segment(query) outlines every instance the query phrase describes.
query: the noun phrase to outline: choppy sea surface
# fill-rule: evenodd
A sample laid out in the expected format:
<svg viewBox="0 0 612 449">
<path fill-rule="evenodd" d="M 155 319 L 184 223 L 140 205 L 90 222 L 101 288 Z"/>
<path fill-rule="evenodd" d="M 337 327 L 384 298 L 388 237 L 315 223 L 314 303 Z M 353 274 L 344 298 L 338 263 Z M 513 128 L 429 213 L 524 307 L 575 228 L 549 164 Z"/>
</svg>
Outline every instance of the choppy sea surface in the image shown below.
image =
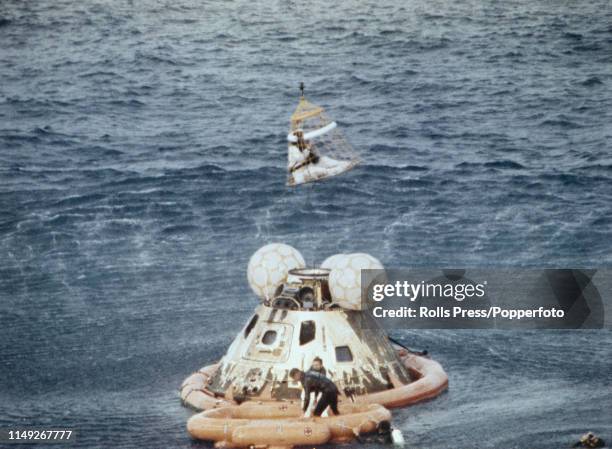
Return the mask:
<svg viewBox="0 0 612 449">
<path fill-rule="evenodd" d="M 190 440 L 183 426 L 192 412 L 180 406 L 177 391 L 182 380 L 195 369 L 219 359 L 256 304 L 245 279 L 247 259 L 261 245 L 275 241 L 292 244 L 313 264 L 336 252 L 370 252 L 389 266 L 611 266 L 612 254 L 612 4 L 606 0 L 550 1 L 310 1 L 36 1 L 3 0 L 0 4 L 0 427 L 29 424 L 76 428 L 78 448 L 210 448 Z M 441 398 L 393 413 L 411 448 L 563 448 L 588 429 L 612 440 L 611 332 L 607 331 L 556 332 L 432 331 L 393 331 L 393 336 L 416 348 L 427 348 L 447 369 L 452 387 Z M 348 175 L 300 189 L 285 188 L 285 136 L 302 80 L 309 99 L 326 107 L 365 161 Z"/>
</svg>

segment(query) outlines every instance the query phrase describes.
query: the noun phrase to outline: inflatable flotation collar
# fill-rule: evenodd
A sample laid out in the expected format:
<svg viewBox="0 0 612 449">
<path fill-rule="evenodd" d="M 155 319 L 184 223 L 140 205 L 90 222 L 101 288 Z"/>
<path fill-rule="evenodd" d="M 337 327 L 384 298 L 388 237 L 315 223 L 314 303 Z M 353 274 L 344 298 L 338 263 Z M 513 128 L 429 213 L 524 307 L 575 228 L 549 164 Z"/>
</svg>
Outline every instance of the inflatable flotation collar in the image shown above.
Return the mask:
<svg viewBox="0 0 612 449">
<path fill-rule="evenodd" d="M 393 381 L 393 388 L 382 391 L 364 395 L 355 395 L 354 400 L 361 403 L 371 403 L 380 404 L 388 408 L 402 407 L 435 397 L 448 388 L 448 376 L 440 364 L 428 357 L 411 353 L 407 349 L 397 348 L 397 352 L 403 364 L 407 368 L 414 380 L 408 384 L 403 384 L 397 380 Z M 204 367 L 186 379 L 180 389 L 180 395 L 183 403 L 197 410 L 205 410 L 232 405 L 237 405 L 236 401 L 230 399 L 218 397 L 208 389 L 211 379 L 217 371 L 219 364 Z M 281 404 L 285 402 L 273 401 L 267 401 L 273 404 Z"/>
</svg>

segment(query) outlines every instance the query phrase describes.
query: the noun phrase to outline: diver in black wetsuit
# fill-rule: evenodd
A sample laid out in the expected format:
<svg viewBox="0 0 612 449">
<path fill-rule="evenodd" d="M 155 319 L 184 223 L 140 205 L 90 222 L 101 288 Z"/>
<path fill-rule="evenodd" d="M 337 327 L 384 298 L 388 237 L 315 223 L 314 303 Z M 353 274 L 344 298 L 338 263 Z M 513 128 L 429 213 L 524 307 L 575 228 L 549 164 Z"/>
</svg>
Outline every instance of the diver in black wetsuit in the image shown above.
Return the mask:
<svg viewBox="0 0 612 449">
<path fill-rule="evenodd" d="M 323 362 L 321 358 L 317 356 L 313 360 L 311 366 L 309 370 L 310 371 L 321 374 L 321 375 L 326 376 L 327 374 L 325 367 L 323 366 Z M 315 401 L 318 401 L 322 392 L 317 389 L 313 389 Z"/>
<path fill-rule="evenodd" d="M 297 368 L 293 368 L 290 372 L 290 377 L 295 381 L 300 381 L 303 385 L 305 397 L 303 407 L 305 413 L 308 409 L 311 392 L 320 392 L 321 396 L 317 402 L 314 412 L 314 416 L 321 416 L 324 410 L 329 406 L 335 415 L 339 415 L 337 403 L 339 391 L 335 384 L 329 378 L 317 371 L 310 370 L 305 373 Z"/>
</svg>

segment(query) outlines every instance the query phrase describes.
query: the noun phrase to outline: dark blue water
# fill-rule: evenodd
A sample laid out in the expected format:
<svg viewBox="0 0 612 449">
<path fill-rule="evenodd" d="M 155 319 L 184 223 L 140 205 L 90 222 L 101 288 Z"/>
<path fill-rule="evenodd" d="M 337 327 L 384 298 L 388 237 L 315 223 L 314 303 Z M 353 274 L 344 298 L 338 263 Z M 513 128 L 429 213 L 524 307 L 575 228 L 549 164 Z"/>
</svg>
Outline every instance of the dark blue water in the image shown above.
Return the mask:
<svg viewBox="0 0 612 449">
<path fill-rule="evenodd" d="M 190 412 L 180 406 L 176 389 L 191 371 L 219 359 L 256 304 L 245 279 L 248 257 L 262 244 L 277 240 L 297 247 L 311 264 L 337 252 L 370 252 L 389 266 L 610 266 L 612 259 L 612 8 L 608 1 L 346 1 L 341 3 L 276 1 L 3 1 L 0 9 L 0 426 L 28 423 L 78 429 L 78 447 L 208 447 L 191 441 L 183 428 Z M 452 387 L 441 399 L 394 413 L 411 446 L 426 448 L 564 448 L 583 431 L 593 430 L 612 440 L 611 332 L 607 331 L 515 333 L 507 332 L 418 331 L 393 333 L 411 346 L 428 348 L 449 372 Z M 285 188 L 285 135 L 302 79 L 309 99 L 327 107 L 366 162 L 348 175 L 299 190 Z"/>
</svg>

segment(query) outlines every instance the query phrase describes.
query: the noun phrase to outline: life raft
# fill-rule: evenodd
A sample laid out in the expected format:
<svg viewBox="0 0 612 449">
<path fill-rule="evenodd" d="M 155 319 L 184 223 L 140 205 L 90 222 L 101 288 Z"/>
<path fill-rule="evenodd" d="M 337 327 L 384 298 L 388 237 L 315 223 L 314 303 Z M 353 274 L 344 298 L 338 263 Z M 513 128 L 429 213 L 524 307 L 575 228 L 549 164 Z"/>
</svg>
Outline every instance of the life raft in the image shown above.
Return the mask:
<svg viewBox="0 0 612 449">
<path fill-rule="evenodd" d="M 350 441 L 359 435 L 376 431 L 380 423 L 391 419 L 391 413 L 381 405 L 361 403 L 346 403 L 339 406 L 340 415 L 325 417 L 302 418 L 301 407 L 297 404 L 289 404 L 278 402 L 246 403 L 239 406 L 230 406 L 218 408 L 196 414 L 188 420 L 187 429 L 193 438 L 215 442 L 215 446 L 224 448 L 259 447 L 263 448 L 288 449 L 298 445 L 315 445 Z"/>
<path fill-rule="evenodd" d="M 391 389 L 354 397 L 356 403 L 379 404 L 389 408 L 402 407 L 435 397 L 444 391 L 448 386 L 448 376 L 440 364 L 434 360 L 424 356 L 415 354 L 404 349 L 396 349 L 402 362 L 411 374 L 414 380 L 404 385 L 397 379 L 390 379 L 393 385 Z M 203 368 L 186 379 L 180 389 L 180 395 L 183 403 L 197 410 L 208 410 L 216 408 L 237 405 L 234 401 L 217 397 L 208 388 L 210 380 L 215 373 L 219 365 L 215 364 Z M 272 404 L 293 404 L 293 401 L 282 402 L 278 401 L 268 401 Z"/>
</svg>

